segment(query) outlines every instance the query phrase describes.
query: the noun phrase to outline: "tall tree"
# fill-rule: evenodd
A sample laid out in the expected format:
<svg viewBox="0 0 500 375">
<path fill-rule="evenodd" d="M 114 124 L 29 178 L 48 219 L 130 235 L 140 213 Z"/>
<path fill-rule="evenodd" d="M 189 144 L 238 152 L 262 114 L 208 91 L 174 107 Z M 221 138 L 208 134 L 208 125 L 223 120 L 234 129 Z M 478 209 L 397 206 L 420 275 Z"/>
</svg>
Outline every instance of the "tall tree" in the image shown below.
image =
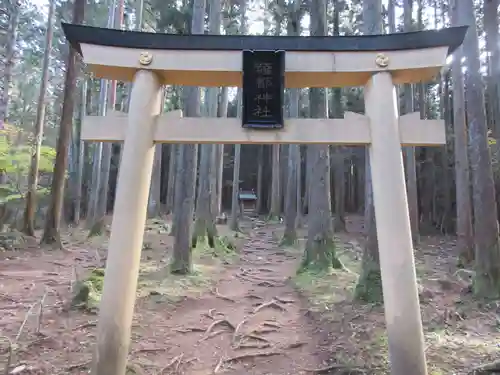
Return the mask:
<svg viewBox="0 0 500 375">
<path fill-rule="evenodd" d="M 87 80 L 85 77 L 82 81 L 80 100 L 80 108 L 78 116 L 78 126 L 76 135 L 78 144 L 78 154 L 76 180 L 74 184 L 75 191 L 74 195 L 75 199 L 74 206 L 74 222 L 77 226 L 80 222 L 82 199 L 82 188 L 85 158 L 85 147 L 84 142 L 81 138 L 81 129 L 83 120 L 87 113 Z"/>
<path fill-rule="evenodd" d="M 298 184 L 300 180 L 298 176 L 298 167 L 300 164 L 300 145 L 294 144 L 288 146 L 288 171 L 285 195 L 285 230 L 281 245 L 292 245 L 296 243 L 297 237 L 298 212 L 300 202 L 297 198 L 299 188 Z M 300 8 L 300 2 L 296 0 L 289 4 L 288 15 L 287 35 L 294 36 L 300 35 L 300 23 L 301 19 Z M 290 89 L 290 104 L 289 117 L 294 118 L 299 117 L 299 99 L 300 89 Z"/>
<path fill-rule="evenodd" d="M 49 68 L 53 34 L 53 17 L 55 5 L 55 0 L 50 0 L 46 32 L 45 47 L 39 96 L 37 105 L 37 109 L 34 133 L 35 134 L 28 185 L 28 190 L 26 196 L 26 200 L 23 229 L 26 234 L 30 236 L 35 236 L 35 211 L 39 169 L 40 155 L 43 135 L 43 131 L 45 116 L 45 100 L 49 74 Z"/>
<path fill-rule="evenodd" d="M 334 190 L 334 203 L 335 213 L 334 226 L 336 231 L 345 231 L 346 227 L 345 218 L 345 186 L 346 182 L 345 175 L 345 162 L 346 158 L 345 153 L 345 147 L 339 146 L 332 146 L 332 159 Z M 334 88 L 332 97 L 333 117 L 336 118 L 343 118 L 342 93 L 342 88 Z M 334 0 L 333 4 L 334 8 L 333 13 L 333 32 L 334 36 L 340 36 L 340 13 L 341 9 L 344 5 L 344 3 L 338 0 Z"/>
<path fill-rule="evenodd" d="M 181 274 L 186 274 L 192 272 L 192 244 L 191 233 L 193 225 L 193 218 L 197 165 L 197 145 L 179 145 L 181 149 L 176 178 L 175 198 L 179 205 L 174 208 L 174 222 L 175 222 L 173 255 L 170 267 L 172 273 Z M 200 117 L 200 93 L 198 87 L 185 87 L 186 100 L 185 111 L 187 117 Z M 193 34 L 204 34 L 205 7 L 205 0 L 193 0 L 193 6 L 191 32 Z"/>
<path fill-rule="evenodd" d="M 488 54 L 488 64 L 487 89 L 490 127 L 495 138 L 500 140 L 500 54 L 498 28 L 498 14 L 499 0 L 484 0 L 483 12 L 484 16 L 484 24 L 486 47 Z"/>
<path fill-rule="evenodd" d="M 240 213 L 239 210 L 239 189 L 240 177 L 241 155 L 241 144 L 235 144 L 234 147 L 233 176 L 232 185 L 231 208 L 231 213 L 229 226 L 231 230 L 235 231 L 239 230 L 238 219 Z M 240 29 L 239 31 L 241 35 L 245 35 L 247 31 L 246 8 L 246 0 L 240 0 Z M 237 115 L 240 119 L 242 115 L 242 92 L 241 88 L 238 88 L 237 95 Z"/>
<path fill-rule="evenodd" d="M 333 237 L 333 230 L 331 218 L 330 179 L 329 145 L 309 145 L 307 158 L 311 160 L 312 169 L 309 183 L 310 195 L 308 235 L 301 268 L 302 270 L 307 269 L 318 271 L 328 270 L 332 268 L 343 268 L 342 263 L 337 259 Z M 310 32 L 312 36 L 326 35 L 327 30 L 326 15 L 326 0 L 319 0 L 311 3 Z M 326 89 L 312 88 L 310 92 L 310 113 L 312 118 L 324 118 L 328 116 Z"/>
<path fill-rule="evenodd" d="M 463 265 L 471 264 L 474 258 L 474 243 L 472 223 L 472 211 L 470 189 L 470 174 L 468 150 L 467 130 L 465 110 L 464 105 L 465 101 L 464 82 L 462 67 L 463 47 L 460 47 L 453 55 L 452 69 L 453 91 L 453 118 L 454 140 L 455 167 L 456 179 L 456 214 L 457 220 L 456 229 L 458 240 L 457 244 L 459 249 L 460 259 L 460 263 Z M 456 4 L 450 8 L 450 16 L 452 25 L 458 25 L 458 17 Z"/>
<path fill-rule="evenodd" d="M 364 246 L 362 260 L 362 268 L 355 291 L 355 299 L 371 302 L 382 302 L 383 300 L 381 276 L 379 254 L 373 198 L 372 182 L 370 168 L 370 161 L 367 147 L 365 153 L 365 174 L 366 178 L 365 185 L 365 230 L 367 234 L 367 239 Z M 365 35 L 378 34 L 382 32 L 382 7 L 381 0 L 363 0 L 363 30 Z"/>
<path fill-rule="evenodd" d="M 4 62 L 3 73 L 1 77 L 2 83 L 0 94 L 0 130 L 3 126 L 8 114 L 9 94 L 9 90 L 11 85 L 12 69 L 14 65 L 15 49 L 18 24 L 20 8 L 20 0 L 7 0 L 7 8 L 9 21 L 7 30 Z"/>
<path fill-rule="evenodd" d="M 193 247 L 198 242 L 207 240 L 208 244 L 211 248 L 215 248 L 215 239 L 217 232 L 215 221 L 213 197 L 216 193 L 216 154 L 219 150 L 218 145 L 208 144 L 204 144 L 200 146 L 200 165 L 199 174 L 198 195 L 196 203 L 196 218 L 193 236 Z M 221 26 L 221 0 L 210 0 L 209 5 L 209 34 L 219 35 Z M 206 103 L 208 117 L 217 117 L 217 107 L 218 103 L 217 98 L 217 88 L 207 88 L 205 105 Z"/>
<path fill-rule="evenodd" d="M 477 28 L 473 0 L 458 0 L 455 5 L 458 11 L 458 22 L 469 26 L 463 45 L 463 50 L 466 61 L 467 72 L 465 80 L 465 97 L 467 105 L 467 113 L 470 147 L 469 151 L 472 174 L 472 190 L 474 217 L 475 264 L 474 293 L 479 296 L 496 298 L 500 296 L 500 251 L 498 235 L 498 224 L 495 191 L 490 154 L 488 144 L 488 133 L 485 110 L 485 105 L 479 51 Z"/>
<path fill-rule="evenodd" d="M 77 67 L 77 55 L 75 49 L 70 46 L 67 58 L 66 67 L 66 72 L 64 88 L 64 99 L 61 118 L 54 171 L 51 188 L 52 194 L 49 208 L 46 219 L 44 231 L 41 243 L 46 244 L 56 244 L 61 247 L 60 234 L 60 226 L 63 204 L 65 181 L 65 174 L 68 161 L 68 150 L 72 126 L 72 121 L 74 106 L 74 100 L 76 87 Z M 84 19 L 85 4 L 85 0 L 75 0 L 73 7 L 73 13 L 72 20 L 73 24 L 82 24 Z"/>
</svg>

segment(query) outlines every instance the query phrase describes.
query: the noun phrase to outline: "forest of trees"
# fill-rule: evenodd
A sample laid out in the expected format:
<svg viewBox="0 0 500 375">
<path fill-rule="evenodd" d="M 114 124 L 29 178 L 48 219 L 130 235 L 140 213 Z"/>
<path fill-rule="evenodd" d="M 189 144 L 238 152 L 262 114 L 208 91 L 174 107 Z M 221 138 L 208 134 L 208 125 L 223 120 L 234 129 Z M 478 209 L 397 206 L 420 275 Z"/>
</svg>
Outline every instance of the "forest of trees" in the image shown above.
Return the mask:
<svg viewBox="0 0 500 375">
<path fill-rule="evenodd" d="M 425 236 L 444 236 L 456 238 L 456 264 L 472 275 L 471 292 L 475 299 L 500 299 L 500 247 L 498 226 L 500 193 L 500 48 L 498 12 L 499 0 L 171 0 L 0 0 L 0 246 L 7 247 L 17 237 L 36 237 L 42 248 L 64 248 L 61 236 L 68 226 L 84 228 L 92 238 L 106 232 L 106 217 L 112 214 L 121 149 L 121 144 L 83 142 L 80 138 L 82 120 L 85 115 L 105 115 L 110 111 L 127 112 L 132 84 L 95 78 L 85 68 L 80 56 L 65 40 L 60 22 L 130 30 L 179 34 L 239 34 L 336 36 L 392 33 L 470 25 L 464 42 L 433 81 L 397 87 L 400 114 L 418 111 L 422 119 L 444 119 L 448 141 L 441 147 L 403 147 L 412 238 L 416 247 Z M 281 246 L 297 246 L 300 229 L 308 232 L 298 273 L 305 271 L 319 273 L 345 268 L 338 254 L 334 236 L 346 232 L 346 218 L 352 214 L 364 217 L 364 237 L 361 268 L 353 296 L 360 303 L 379 303 L 383 301 L 376 227 L 368 155 L 364 147 L 316 145 L 201 145 L 157 144 L 148 205 L 149 218 L 166 217 L 174 244 L 169 270 L 173 275 L 193 274 L 192 250 L 200 243 L 213 247 L 221 242 L 217 225 L 227 214 L 230 230 L 238 232 L 243 218 L 237 196 L 240 190 L 255 190 L 257 197 L 256 212 L 270 223 L 284 222 Z M 287 89 L 285 93 L 285 117 L 342 118 L 346 112 L 364 113 L 363 87 Z M 185 117 L 241 117 L 241 89 L 167 86 L 163 88 L 163 112 L 182 109 Z"/>
<path fill-rule="evenodd" d="M 419 110 L 422 118 L 443 118 L 446 122 L 448 144 L 442 148 L 408 147 L 404 149 L 408 195 L 413 241 L 418 244 L 420 235 L 457 233 L 461 265 L 475 268 L 474 290 L 479 296 L 500 296 L 500 252 L 498 238 L 496 182 L 498 178 L 496 137 L 500 134 L 498 119 L 500 104 L 497 0 L 420 1 L 336 0 L 330 2 L 268 1 L 209 1 L 130 1 L 50 2 L 48 12 L 40 12 L 40 5 L 26 1 L 2 0 L 0 27 L 2 60 L 0 102 L 0 118 L 3 122 L 2 171 L 4 198 L 3 223 L 32 236 L 38 226 L 44 228 L 42 243 L 57 243 L 62 224 L 84 222 L 92 232 L 100 233 L 104 216 L 112 211 L 120 149 L 118 144 L 87 144 L 79 140 L 81 117 L 87 114 L 105 114 L 107 110 L 127 111 L 130 84 L 93 78 L 82 70 L 80 60 L 65 42 L 60 25 L 61 21 L 127 29 L 139 29 L 161 33 L 179 33 L 246 34 L 250 15 L 266 35 L 346 35 L 410 31 L 466 24 L 471 25 L 463 47 L 455 53 L 451 63 L 434 82 L 401 87 L 399 91 L 401 114 Z M 284 242 L 293 243 L 304 216 L 309 212 L 309 240 L 305 249 L 304 266 L 322 267 L 341 266 L 336 260 L 332 238 L 334 231 L 344 231 L 346 212 L 364 212 L 367 237 L 365 269 L 360 280 L 360 297 L 380 299 L 380 290 L 373 295 L 373 286 L 362 285 L 378 279 L 378 254 L 371 193 L 363 148 L 330 146 L 201 146 L 157 145 L 148 213 L 153 216 L 173 213 L 173 228 L 179 253 L 188 251 L 194 242 L 207 236 L 213 244 L 215 218 L 225 210 L 231 211 L 231 226 L 237 229 L 237 190 L 254 189 L 258 194 L 257 210 L 273 219 L 284 214 L 286 229 Z M 352 87 L 340 89 L 308 89 L 287 91 L 286 110 L 288 116 L 341 117 L 345 111 L 363 112 L 363 88 Z M 238 93 L 228 89 L 184 90 L 176 86 L 164 89 L 164 111 L 183 108 L 186 116 L 239 116 Z M 177 218 L 192 217 L 175 212 L 195 210 L 194 241 L 186 240 L 190 232 L 176 232 Z M 190 264 L 175 264 L 176 272 L 189 272 Z M 316 217 L 320 212 L 330 212 L 334 218 L 332 227 L 330 216 Z M 206 7 L 209 17 L 197 16 Z"/>
</svg>

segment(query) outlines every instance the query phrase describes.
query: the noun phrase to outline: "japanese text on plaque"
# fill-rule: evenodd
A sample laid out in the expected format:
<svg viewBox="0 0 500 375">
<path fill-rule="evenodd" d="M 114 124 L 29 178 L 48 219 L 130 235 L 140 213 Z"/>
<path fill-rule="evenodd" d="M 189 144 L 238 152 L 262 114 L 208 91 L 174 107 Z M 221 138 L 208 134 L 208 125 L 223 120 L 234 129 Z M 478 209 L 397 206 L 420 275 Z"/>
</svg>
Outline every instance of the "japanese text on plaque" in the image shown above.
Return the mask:
<svg viewBox="0 0 500 375">
<path fill-rule="evenodd" d="M 268 118 L 272 116 L 272 112 L 270 108 L 271 103 L 273 99 L 273 81 L 272 77 L 273 73 L 273 67 L 271 63 L 257 62 L 253 65 L 256 73 L 256 85 L 257 89 L 256 95 L 254 99 L 255 104 L 252 115 L 259 118 Z"/>
</svg>

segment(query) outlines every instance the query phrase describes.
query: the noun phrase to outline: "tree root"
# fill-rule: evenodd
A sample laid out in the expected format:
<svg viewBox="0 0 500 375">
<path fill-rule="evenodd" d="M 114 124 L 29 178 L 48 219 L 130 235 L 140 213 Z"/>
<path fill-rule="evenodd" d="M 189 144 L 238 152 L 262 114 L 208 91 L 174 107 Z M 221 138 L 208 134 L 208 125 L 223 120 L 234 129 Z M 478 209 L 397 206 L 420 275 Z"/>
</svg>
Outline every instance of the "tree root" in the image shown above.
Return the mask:
<svg viewBox="0 0 500 375">
<path fill-rule="evenodd" d="M 253 310 L 253 314 L 255 314 L 261 310 L 267 307 L 270 308 L 274 308 L 281 311 L 286 311 L 286 308 L 280 305 L 279 304 L 276 300 L 273 299 L 273 300 L 266 302 L 260 305 Z"/>
<path fill-rule="evenodd" d="M 302 347 L 308 344 L 304 342 L 294 342 L 296 343 L 292 343 L 285 346 L 284 349 L 294 349 Z"/>
<path fill-rule="evenodd" d="M 286 285 L 283 283 L 275 283 L 268 281 L 262 281 L 255 284 L 258 286 L 269 288 L 276 287 L 282 287 Z"/>
<path fill-rule="evenodd" d="M 500 372 L 500 360 L 495 360 L 497 361 L 492 362 L 476 367 L 469 372 L 469 375 L 480 375 L 493 374 L 497 372 Z"/>
<path fill-rule="evenodd" d="M 282 327 L 281 326 L 279 323 L 271 321 L 266 321 L 261 324 L 265 327 L 269 327 L 278 329 Z"/>
<path fill-rule="evenodd" d="M 198 341 L 201 342 L 213 337 L 218 336 L 218 335 L 223 333 L 227 331 L 224 330 L 217 330 L 219 331 L 214 331 L 207 336 L 206 336 Z"/>
<path fill-rule="evenodd" d="M 97 321 L 88 321 L 88 322 L 77 326 L 72 329 L 74 331 L 81 330 L 79 329 L 84 329 L 97 326 Z"/>
<path fill-rule="evenodd" d="M 269 342 L 267 339 L 256 334 L 254 334 L 255 330 L 251 332 L 247 334 L 246 333 L 242 339 L 242 340 L 245 338 L 249 338 L 254 340 L 267 343 Z"/>
<path fill-rule="evenodd" d="M 236 302 L 235 300 L 229 297 L 223 295 L 219 293 L 217 288 L 215 288 L 211 290 L 211 293 L 215 295 L 217 297 L 226 301 L 233 302 L 233 303 Z"/>
<path fill-rule="evenodd" d="M 213 371 L 213 374 L 216 374 L 222 367 L 224 363 L 224 361 L 223 357 L 221 357 L 218 362 L 216 366 Z"/>
<path fill-rule="evenodd" d="M 295 300 L 290 298 L 282 297 L 275 296 L 274 299 L 275 300 L 283 304 L 290 304 L 295 302 Z"/>
<path fill-rule="evenodd" d="M 173 329 L 175 332 L 182 333 L 201 332 L 203 332 L 207 331 L 203 328 L 194 327 L 191 327 L 187 328 L 175 328 Z"/>
<path fill-rule="evenodd" d="M 203 336 L 199 341 L 200 342 L 205 340 L 213 336 L 210 336 L 214 328 L 219 325 L 224 325 L 230 329 L 231 331 L 235 331 L 235 327 L 229 321 L 225 319 L 220 319 L 222 320 L 217 320 L 215 321 L 208 327 Z M 222 332 L 222 331 L 214 335 L 214 336 L 218 334 Z"/>
<path fill-rule="evenodd" d="M 252 294 L 247 294 L 245 297 L 245 298 L 258 300 L 262 300 L 262 297 Z"/>
<path fill-rule="evenodd" d="M 181 354 L 173 358 L 166 366 L 162 368 L 158 374 L 158 375 L 162 375 L 166 370 L 175 366 L 174 371 L 177 372 L 179 368 L 182 363 L 182 359 L 184 355 L 184 353 Z"/>
<path fill-rule="evenodd" d="M 357 367 L 352 367 L 344 365 L 334 364 L 320 368 L 313 369 L 305 368 L 300 368 L 301 371 L 318 374 L 327 373 L 333 370 L 343 370 L 347 371 L 350 375 L 353 371 L 357 371 L 359 373 L 364 373 L 364 372 L 361 368 Z"/>
<path fill-rule="evenodd" d="M 238 361 L 260 357 L 267 357 L 281 355 L 285 354 L 281 351 L 268 351 L 266 352 L 262 352 L 250 353 L 242 354 L 231 357 L 224 360 L 224 363 L 228 363 Z"/>
<path fill-rule="evenodd" d="M 204 315 L 213 320 L 216 320 L 216 317 L 214 316 L 218 315 L 223 316 L 224 314 L 218 312 L 214 309 L 211 309 L 206 313 Z"/>
<path fill-rule="evenodd" d="M 258 328 L 256 329 L 255 329 L 251 332 L 258 334 L 266 334 L 276 332 L 279 330 L 275 328 Z"/>
<path fill-rule="evenodd" d="M 239 337 L 239 332 L 241 328 L 247 321 L 247 319 L 245 318 L 237 325 L 234 331 L 232 340 L 234 344 Z"/>
<path fill-rule="evenodd" d="M 91 363 L 91 360 L 86 360 L 88 361 L 81 362 L 76 364 L 70 365 L 65 368 L 66 371 L 71 371 L 88 367 Z"/>
<path fill-rule="evenodd" d="M 235 351 L 236 350 L 253 349 L 263 349 L 270 348 L 271 346 L 271 344 L 267 343 L 263 343 L 259 344 L 257 343 L 251 344 L 253 343 L 247 343 L 239 342 L 238 344 L 234 346 Z"/>
<path fill-rule="evenodd" d="M 131 354 L 148 353 L 148 352 L 151 353 L 164 351 L 168 350 L 165 348 L 140 348 L 142 349 L 138 349 L 131 352 Z"/>
</svg>

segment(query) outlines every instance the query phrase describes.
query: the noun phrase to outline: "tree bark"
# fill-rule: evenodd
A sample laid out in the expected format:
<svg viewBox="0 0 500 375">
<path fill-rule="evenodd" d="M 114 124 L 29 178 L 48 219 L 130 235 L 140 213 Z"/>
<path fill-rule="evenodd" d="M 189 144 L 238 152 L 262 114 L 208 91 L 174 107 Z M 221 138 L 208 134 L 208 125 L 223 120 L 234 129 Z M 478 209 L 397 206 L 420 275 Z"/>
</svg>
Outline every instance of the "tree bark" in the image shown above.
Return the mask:
<svg viewBox="0 0 500 375">
<path fill-rule="evenodd" d="M 174 200 L 175 180 L 177 164 L 178 156 L 178 149 L 182 146 L 174 144 L 170 144 L 170 151 L 169 149 L 170 154 L 168 172 L 167 188 L 166 199 L 166 213 L 169 214 L 173 212 L 174 204 Z"/>
<path fill-rule="evenodd" d="M 40 156 L 43 134 L 43 130 L 45 114 L 45 104 L 46 88 L 48 83 L 49 73 L 50 54 L 52 48 L 54 11 L 55 5 L 55 0 L 50 0 L 49 5 L 49 9 L 46 32 L 44 57 L 43 60 L 42 75 L 37 106 L 37 110 L 35 124 L 35 141 L 31 162 L 31 166 L 28 181 L 28 190 L 26 196 L 26 201 L 24 217 L 24 233 L 30 236 L 35 236 L 35 217 L 38 180 Z"/>
<path fill-rule="evenodd" d="M 170 267 L 171 272 L 177 274 L 187 274 L 192 272 L 192 240 L 191 235 L 193 224 L 193 217 L 197 168 L 197 145 L 182 145 L 181 159 L 180 163 L 179 173 L 176 178 L 177 181 L 175 195 L 176 201 L 179 201 L 179 209 L 174 212 L 176 224 L 174 232 L 175 238 L 174 242 L 173 255 Z M 198 87 L 189 87 L 185 87 L 186 95 L 186 117 L 200 117 L 200 93 Z M 205 0 L 194 0 L 193 5 L 192 21 L 191 30 L 192 34 L 204 34 Z"/>
<path fill-rule="evenodd" d="M 85 143 L 81 139 L 81 128 L 84 117 L 87 115 L 87 80 L 83 78 L 82 87 L 81 100 L 79 117 L 80 117 L 79 131 L 78 138 L 78 159 L 77 166 L 78 168 L 76 176 L 75 189 L 75 199 L 74 222 L 77 225 L 79 225 L 81 216 L 82 198 L 83 198 L 82 189 L 83 178 L 85 159 Z"/>
<path fill-rule="evenodd" d="M 64 88 L 64 100 L 62 110 L 61 122 L 58 139 L 55 164 L 51 188 L 52 194 L 49 209 L 47 214 L 43 236 L 41 242 L 43 244 L 56 244 L 60 247 L 63 247 L 60 239 L 60 225 L 64 195 L 65 181 L 65 174 L 68 158 L 68 149 L 71 132 L 77 72 L 77 66 L 76 61 L 77 57 L 75 49 L 70 46 L 66 64 L 66 72 Z M 72 24 L 81 24 L 84 18 L 85 4 L 85 0 L 75 0 L 73 7 L 73 11 Z"/>
<path fill-rule="evenodd" d="M 365 163 L 364 167 L 365 177 L 365 193 L 364 206 L 365 232 L 367 236 L 363 251 L 361 272 L 355 290 L 355 299 L 371 303 L 379 303 L 383 301 L 382 286 L 376 223 L 374 210 L 373 193 L 369 152 L 368 147 L 365 150 Z M 382 5 L 380 0 L 364 0 L 363 5 L 364 35 L 374 34 L 382 33 Z"/>
<path fill-rule="evenodd" d="M 272 174 L 271 197 L 271 204 L 269 218 L 273 220 L 278 218 L 281 213 L 281 205 L 280 182 L 280 144 L 272 144 Z"/>
<path fill-rule="evenodd" d="M 19 18 L 20 4 L 20 0 L 11 0 L 9 3 L 9 23 L 7 33 L 7 39 L 5 49 L 5 63 L 2 76 L 3 84 L 3 88 L 0 92 L 0 129 L 2 129 L 8 116 L 8 107 L 10 95 L 9 90 L 12 77 L 12 69 L 14 64 L 17 30 Z"/>
<path fill-rule="evenodd" d="M 217 231 L 215 223 L 214 206 L 213 202 L 216 195 L 216 168 L 218 145 L 204 144 L 201 147 L 199 178 L 198 195 L 196 206 L 196 217 L 193 236 L 193 246 L 195 247 L 197 243 L 204 243 L 206 240 L 211 248 L 215 248 L 215 239 L 217 235 Z M 220 0 L 210 0 L 209 10 L 209 33 L 215 35 L 220 34 L 221 20 L 221 5 Z M 209 117 L 217 117 L 217 109 L 218 105 L 217 94 L 217 88 L 208 88 L 206 94 L 206 102 L 207 112 Z"/>
<path fill-rule="evenodd" d="M 337 257 L 333 237 L 333 230 L 331 216 L 330 181 L 330 162 L 328 145 L 308 145 L 308 156 L 312 165 L 309 190 L 310 198 L 308 233 L 301 270 L 327 271 L 332 268 L 342 268 L 343 266 Z M 315 36 L 326 35 L 326 0 L 319 0 L 311 4 L 311 12 L 310 35 Z M 328 116 L 326 89 L 310 88 L 311 118 L 324 118 Z"/>
<path fill-rule="evenodd" d="M 500 294 L 500 252 L 498 236 L 498 225 L 496 199 L 488 141 L 488 132 L 486 120 L 484 96 L 482 82 L 477 31 L 473 0 L 461 0 L 456 2 L 459 23 L 469 25 L 468 31 L 463 44 L 463 51 L 466 58 L 467 72 L 465 83 L 465 98 L 467 105 L 467 113 L 470 147 L 470 161 L 472 173 L 472 183 L 474 218 L 475 265 L 475 277 L 473 285 L 474 293 L 481 297 L 498 298 Z"/>
</svg>

